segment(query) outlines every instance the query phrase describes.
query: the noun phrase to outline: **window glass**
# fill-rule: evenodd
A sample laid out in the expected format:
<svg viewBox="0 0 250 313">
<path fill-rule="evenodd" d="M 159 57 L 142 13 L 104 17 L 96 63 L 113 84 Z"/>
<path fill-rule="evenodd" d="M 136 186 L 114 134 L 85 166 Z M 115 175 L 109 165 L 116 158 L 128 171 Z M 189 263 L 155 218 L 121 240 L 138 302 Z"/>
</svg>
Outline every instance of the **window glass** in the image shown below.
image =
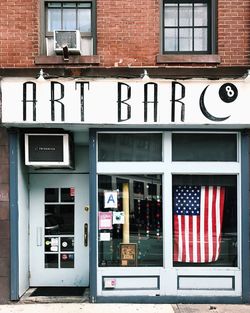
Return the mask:
<svg viewBox="0 0 250 313">
<path fill-rule="evenodd" d="M 173 179 L 173 258 L 174 266 L 217 266 L 233 267 L 237 266 L 237 184 L 236 176 L 217 176 L 175 175 Z"/>
<path fill-rule="evenodd" d="M 208 25 L 207 16 L 207 4 L 203 3 L 198 3 L 200 4 L 194 4 L 194 26 L 206 26 Z"/>
<path fill-rule="evenodd" d="M 178 51 L 178 30 L 176 29 L 168 28 L 164 30 L 165 34 L 165 51 Z"/>
<path fill-rule="evenodd" d="M 45 194 L 44 192 L 45 198 L 45 202 L 58 202 L 59 200 L 59 192 L 58 188 L 45 188 Z"/>
<path fill-rule="evenodd" d="M 61 188 L 61 202 L 74 202 L 75 200 L 75 188 L 73 187 L 69 188 Z"/>
<path fill-rule="evenodd" d="M 48 31 L 59 30 L 62 28 L 61 23 L 61 9 L 50 9 L 52 10 L 48 10 Z"/>
<path fill-rule="evenodd" d="M 208 42 L 209 36 L 209 19 L 210 9 L 207 1 L 181 1 L 175 0 L 167 1 L 164 1 L 164 29 L 163 33 L 164 39 L 164 52 L 193 52 L 197 51 L 207 53 L 210 46 Z"/>
<path fill-rule="evenodd" d="M 178 8 L 177 4 L 165 4 L 165 25 L 168 26 L 177 26 L 178 24 Z"/>
<path fill-rule="evenodd" d="M 83 3 L 79 2 L 51 2 L 47 4 L 47 23 L 48 31 L 51 32 L 55 30 L 75 30 L 77 29 L 83 32 L 91 32 L 91 3 L 89 2 Z"/>
<path fill-rule="evenodd" d="M 198 28 L 194 30 L 194 50 L 197 51 L 202 51 L 207 49 L 207 29 L 203 28 Z"/>
<path fill-rule="evenodd" d="M 91 10 L 89 9 L 85 9 L 83 10 L 78 10 L 78 29 L 83 32 L 91 32 Z"/>
<path fill-rule="evenodd" d="M 162 180 L 161 175 L 98 175 L 98 192 L 99 212 L 98 217 L 99 239 L 99 266 L 143 266 L 163 266 L 162 213 Z M 109 184 L 112 180 L 112 185 Z"/>
<path fill-rule="evenodd" d="M 182 26 L 192 26 L 192 4 L 184 3 L 186 4 L 180 4 L 179 13 L 179 25 Z"/>
<path fill-rule="evenodd" d="M 187 134 L 180 133 L 172 134 L 172 160 L 175 161 L 237 161 L 237 134 L 195 134 L 185 133 Z"/>
<path fill-rule="evenodd" d="M 63 29 L 66 30 L 75 30 L 76 28 L 76 10 L 74 9 L 67 9 L 63 10 Z"/>
<path fill-rule="evenodd" d="M 182 51 L 192 51 L 192 46 L 193 40 L 192 33 L 192 29 L 188 28 L 180 28 L 179 31 L 180 40 L 179 45 L 179 50 Z"/>
<path fill-rule="evenodd" d="M 146 134 L 103 134 L 98 134 L 98 160 L 101 161 L 162 161 L 162 135 L 157 133 L 157 134 L 150 133 Z"/>
<path fill-rule="evenodd" d="M 76 3 L 70 2 L 68 3 L 62 3 L 63 7 L 68 8 L 75 8 L 76 7 Z"/>
</svg>

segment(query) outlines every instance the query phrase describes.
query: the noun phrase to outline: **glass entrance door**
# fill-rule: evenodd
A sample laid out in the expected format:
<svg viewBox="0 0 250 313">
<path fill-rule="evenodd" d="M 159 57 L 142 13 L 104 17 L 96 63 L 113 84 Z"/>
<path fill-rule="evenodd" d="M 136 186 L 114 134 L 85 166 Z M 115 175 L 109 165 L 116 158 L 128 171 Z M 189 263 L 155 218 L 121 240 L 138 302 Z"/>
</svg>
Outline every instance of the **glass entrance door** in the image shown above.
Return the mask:
<svg viewBox="0 0 250 313">
<path fill-rule="evenodd" d="M 55 175 L 35 174 L 30 174 L 31 189 L 30 194 L 30 286 L 87 286 L 89 269 L 88 248 L 88 175 L 69 175 L 59 174 Z"/>
</svg>

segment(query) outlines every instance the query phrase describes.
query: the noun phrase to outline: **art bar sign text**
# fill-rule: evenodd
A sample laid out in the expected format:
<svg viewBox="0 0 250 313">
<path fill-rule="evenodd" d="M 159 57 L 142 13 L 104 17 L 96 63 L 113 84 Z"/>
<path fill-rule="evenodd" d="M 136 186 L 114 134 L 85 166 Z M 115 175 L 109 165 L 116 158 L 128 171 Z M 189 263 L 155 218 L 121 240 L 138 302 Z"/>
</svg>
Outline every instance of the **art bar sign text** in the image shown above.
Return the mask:
<svg viewBox="0 0 250 313">
<path fill-rule="evenodd" d="M 242 79 L 233 81 L 219 80 L 215 81 L 205 80 L 188 80 L 184 81 L 158 80 L 151 80 L 147 81 L 130 79 L 124 80 L 99 79 L 95 80 L 67 79 L 47 80 L 39 83 L 36 79 L 20 78 L 6 78 L 1 81 L 2 99 L 2 123 L 7 124 L 77 124 L 98 125 L 102 124 L 109 125 L 192 125 L 222 124 L 233 125 L 239 124 L 250 125 L 250 113 L 248 101 L 250 94 L 250 86 L 247 80 Z"/>
</svg>

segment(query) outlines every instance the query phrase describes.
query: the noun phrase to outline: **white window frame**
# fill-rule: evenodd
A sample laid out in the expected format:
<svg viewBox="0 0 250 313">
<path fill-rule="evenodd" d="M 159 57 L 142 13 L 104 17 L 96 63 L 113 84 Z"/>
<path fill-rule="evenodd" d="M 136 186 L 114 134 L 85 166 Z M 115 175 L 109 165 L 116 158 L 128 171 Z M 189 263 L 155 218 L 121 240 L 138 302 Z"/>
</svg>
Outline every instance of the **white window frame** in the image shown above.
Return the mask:
<svg viewBox="0 0 250 313">
<path fill-rule="evenodd" d="M 97 291 L 98 295 L 114 295 L 116 291 L 106 291 L 102 290 L 102 276 L 123 275 L 121 276 L 145 275 L 159 275 L 161 278 L 160 295 L 169 295 L 194 296 L 207 295 L 211 296 L 211 290 L 178 290 L 177 278 L 182 275 L 197 276 L 209 276 L 211 275 L 220 277 L 227 276 L 234 277 L 234 290 L 216 290 L 214 295 L 223 296 L 240 296 L 242 292 L 242 286 L 241 231 L 241 214 L 242 216 L 241 204 L 241 136 L 239 132 L 233 131 L 228 132 L 218 131 L 199 131 L 199 134 L 237 134 L 237 160 L 234 162 L 204 162 L 200 161 L 194 162 L 188 162 L 172 161 L 172 134 L 177 132 L 175 131 L 162 131 L 162 150 L 163 159 L 159 162 L 98 162 L 98 151 L 97 154 L 97 186 L 98 184 L 98 175 L 105 174 L 109 175 L 116 174 L 158 174 L 162 175 L 162 215 L 163 221 L 162 225 L 163 241 L 163 267 L 133 267 L 129 268 L 113 267 L 98 267 L 97 272 L 98 281 L 97 284 Z M 238 258 L 237 267 L 179 267 L 173 266 L 173 248 L 172 239 L 173 233 L 172 222 L 168 224 L 164 221 L 173 221 L 172 206 L 172 176 L 177 174 L 212 175 L 237 175 L 237 230 Z M 156 295 L 155 290 L 148 291 L 139 290 L 136 294 L 141 295 Z M 119 295 L 136 295 L 133 291 L 124 290 L 124 291 L 119 290 Z M 97 139 L 99 133 L 126 133 L 133 134 L 142 132 L 118 132 L 114 131 L 110 132 L 100 131 L 97 134 Z M 180 133 L 198 133 L 198 131 L 178 131 Z M 147 130 L 145 133 L 153 133 Z M 97 264 L 99 263 L 97 252 Z M 168 280 L 168 284 L 163 282 Z"/>
</svg>

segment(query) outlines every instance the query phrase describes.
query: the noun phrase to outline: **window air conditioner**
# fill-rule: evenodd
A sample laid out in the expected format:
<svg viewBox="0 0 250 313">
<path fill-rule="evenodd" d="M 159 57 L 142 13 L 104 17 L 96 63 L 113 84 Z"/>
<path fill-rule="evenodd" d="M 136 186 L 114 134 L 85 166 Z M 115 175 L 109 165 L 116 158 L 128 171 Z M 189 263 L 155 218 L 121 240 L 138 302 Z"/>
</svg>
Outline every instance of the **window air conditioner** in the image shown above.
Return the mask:
<svg viewBox="0 0 250 313">
<path fill-rule="evenodd" d="M 71 136 L 69 134 L 61 133 L 30 133 L 25 135 L 25 165 L 41 168 L 54 168 L 58 167 L 65 168 L 69 168 L 73 166 L 73 148 L 72 146 L 73 144 Z"/>
<path fill-rule="evenodd" d="M 63 54 L 63 48 L 67 47 L 70 54 L 80 54 L 80 38 L 81 38 L 79 30 L 69 31 L 61 30 L 58 30 L 54 31 L 54 51 L 58 54 Z"/>
</svg>

